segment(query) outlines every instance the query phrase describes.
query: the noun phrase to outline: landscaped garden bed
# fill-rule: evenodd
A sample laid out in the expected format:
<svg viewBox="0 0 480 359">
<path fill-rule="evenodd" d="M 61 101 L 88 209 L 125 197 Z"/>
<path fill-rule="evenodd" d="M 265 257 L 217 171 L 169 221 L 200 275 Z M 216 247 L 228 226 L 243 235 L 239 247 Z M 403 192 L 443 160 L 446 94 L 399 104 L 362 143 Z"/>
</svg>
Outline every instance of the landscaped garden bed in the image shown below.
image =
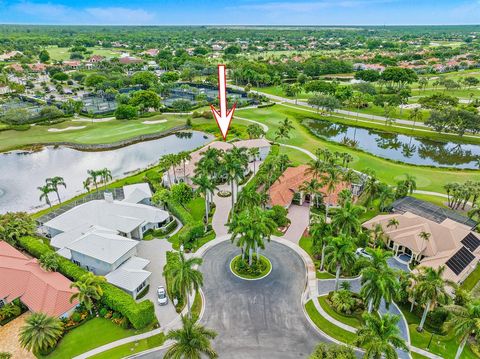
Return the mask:
<svg viewBox="0 0 480 359">
<path fill-rule="evenodd" d="M 259 256 L 259 260 L 255 255 L 252 259 L 252 263 L 250 266 L 248 259 L 242 258 L 242 255 L 237 255 L 239 256 L 234 257 L 230 263 L 230 269 L 235 275 L 244 279 L 252 280 L 257 279 L 261 279 L 267 276 L 270 272 L 272 268 L 271 263 L 269 259 L 262 255 Z"/>
</svg>

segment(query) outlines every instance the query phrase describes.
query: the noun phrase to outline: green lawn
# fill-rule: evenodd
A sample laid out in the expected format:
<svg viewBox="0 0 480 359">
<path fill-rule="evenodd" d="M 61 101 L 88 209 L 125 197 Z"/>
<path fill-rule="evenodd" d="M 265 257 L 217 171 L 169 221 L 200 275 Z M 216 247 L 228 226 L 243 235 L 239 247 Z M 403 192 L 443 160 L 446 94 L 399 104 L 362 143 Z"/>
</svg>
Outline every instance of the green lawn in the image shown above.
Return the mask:
<svg viewBox="0 0 480 359">
<path fill-rule="evenodd" d="M 480 280 L 480 267 L 478 264 L 477 266 L 473 272 L 469 275 L 461 285 L 461 289 L 465 290 L 470 291 L 477 285 Z"/>
<path fill-rule="evenodd" d="M 327 299 L 326 301 L 327 296 L 321 296 L 319 297 L 318 298 L 318 302 L 325 312 L 338 321 L 355 328 L 360 328 L 362 324 L 362 320 L 360 315 L 353 315 L 349 316 L 347 315 L 343 315 L 337 312 L 328 304 Z"/>
<path fill-rule="evenodd" d="M 0 132 L 0 152 L 23 147 L 37 143 L 68 142 L 90 144 L 105 144 L 127 139 L 137 136 L 147 134 L 164 131 L 176 126 L 185 125 L 186 117 L 182 116 L 169 116 L 160 115 L 152 117 L 126 121 L 120 120 L 112 120 L 107 122 L 93 123 L 91 121 L 83 122 L 75 122 L 70 120 L 50 126 L 33 126 L 29 129 L 25 131 L 19 131 L 9 130 Z M 62 132 L 49 132 L 48 129 L 53 128 L 63 129 L 69 127 L 80 127 L 84 125 L 84 128 L 73 130 L 69 130 Z M 153 121 L 166 118 L 166 122 L 154 124 L 143 124 L 144 121 Z"/>
<path fill-rule="evenodd" d="M 69 48 L 67 47 L 48 46 L 46 48 L 52 60 L 60 61 L 69 60 L 70 56 Z M 122 51 L 123 50 L 117 49 L 108 49 L 96 46 L 98 47 L 88 48 L 88 50 L 93 52 L 92 55 L 87 55 L 87 59 L 93 55 L 98 55 L 106 57 L 119 57 Z"/>
<path fill-rule="evenodd" d="M 203 218 L 205 214 L 205 201 L 203 197 L 197 197 L 192 200 L 186 205 L 186 208 L 190 213 L 196 221 L 203 221 Z"/>
<path fill-rule="evenodd" d="M 440 192 L 444 192 L 443 187 L 446 183 L 453 182 L 464 182 L 468 180 L 480 180 L 480 172 L 476 171 L 467 171 L 443 169 L 430 167 L 417 166 L 394 162 L 384 159 L 337 144 L 329 142 L 316 137 L 296 119 L 305 117 L 305 112 L 300 109 L 294 109 L 279 105 L 267 108 L 263 108 L 249 109 L 242 111 L 241 116 L 264 123 L 270 127 L 266 137 L 273 140 L 275 131 L 279 128 L 280 121 L 286 118 L 293 120 L 294 129 L 291 133 L 291 138 L 280 142 L 301 147 L 313 152 L 318 148 L 327 148 L 332 151 L 347 152 L 351 154 L 354 159 L 352 165 L 353 169 L 364 170 L 367 168 L 371 168 L 375 170 L 379 179 L 389 184 L 394 185 L 406 173 L 412 174 L 416 177 L 418 189 Z M 307 115 L 312 117 L 312 114 Z"/>
<path fill-rule="evenodd" d="M 71 358 L 85 352 L 113 341 L 141 333 L 142 331 L 130 329 L 126 330 L 106 319 L 102 318 L 94 318 L 67 333 L 58 344 L 56 349 L 49 355 L 42 358 L 57 359 Z"/>
<path fill-rule="evenodd" d="M 457 350 L 459 344 L 457 342 L 453 334 L 445 335 L 433 334 L 433 339 L 432 334 L 427 326 L 421 333 L 416 330 L 420 322 L 420 318 L 415 314 L 404 308 L 400 307 L 400 308 L 408 323 L 411 340 L 413 346 L 426 350 L 429 343 L 430 342 L 430 345 L 428 351 L 441 356 L 447 359 L 453 359 Z M 470 359 L 477 358 L 468 345 L 466 346 L 461 357 L 463 359 Z"/>
<path fill-rule="evenodd" d="M 306 311 L 310 318 L 315 324 L 319 329 L 328 335 L 344 343 L 348 344 L 352 344 L 355 337 L 355 334 L 354 334 L 336 326 L 331 323 L 318 312 L 312 300 L 309 300 L 305 306 Z"/>
<path fill-rule="evenodd" d="M 125 344 L 101 353 L 90 357 L 93 359 L 117 359 L 124 358 L 133 354 L 141 352 L 150 349 L 161 346 L 165 341 L 165 334 L 161 333 L 145 339 L 144 339 Z"/>
</svg>

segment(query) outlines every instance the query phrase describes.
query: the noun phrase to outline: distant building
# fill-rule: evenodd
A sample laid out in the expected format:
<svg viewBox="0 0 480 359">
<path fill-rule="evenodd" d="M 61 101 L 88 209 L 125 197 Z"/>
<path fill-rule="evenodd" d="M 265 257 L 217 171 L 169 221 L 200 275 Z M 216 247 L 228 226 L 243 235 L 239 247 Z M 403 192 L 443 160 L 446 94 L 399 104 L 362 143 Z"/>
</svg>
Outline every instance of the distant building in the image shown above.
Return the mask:
<svg viewBox="0 0 480 359">
<path fill-rule="evenodd" d="M 82 63 L 80 61 L 74 60 L 69 60 L 67 61 L 63 61 L 63 63 L 62 64 L 64 68 L 69 69 L 77 69 L 82 66 Z"/>
<path fill-rule="evenodd" d="M 4 241 L 0 241 L 0 308 L 16 299 L 18 299 L 33 312 L 39 312 L 44 313 L 50 316 L 61 317 L 68 317 L 73 311 L 78 304 L 78 300 L 69 301 L 71 297 L 77 290 L 70 288 L 71 281 L 59 273 L 46 271 L 41 268 L 37 260 L 29 258 L 25 255 Z"/>
<path fill-rule="evenodd" d="M 5 53 L 1 55 L 0 56 L 0 61 L 7 61 L 12 59 L 16 57 L 17 56 L 23 56 L 23 53 L 19 51 L 12 51 Z"/>
<path fill-rule="evenodd" d="M 145 55 L 152 57 L 154 57 L 158 55 L 159 51 L 158 49 L 149 49 L 145 51 L 140 54 Z"/>
<path fill-rule="evenodd" d="M 104 56 L 98 55 L 94 55 L 90 57 L 88 61 L 91 63 L 97 63 L 102 61 L 106 58 Z"/>
</svg>

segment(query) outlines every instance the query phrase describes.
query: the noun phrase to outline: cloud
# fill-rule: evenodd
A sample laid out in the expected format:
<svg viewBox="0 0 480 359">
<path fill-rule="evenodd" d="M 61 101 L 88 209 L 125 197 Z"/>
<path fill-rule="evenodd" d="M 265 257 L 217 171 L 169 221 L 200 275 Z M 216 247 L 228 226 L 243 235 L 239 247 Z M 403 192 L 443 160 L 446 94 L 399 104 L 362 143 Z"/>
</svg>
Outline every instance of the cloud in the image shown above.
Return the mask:
<svg viewBox="0 0 480 359">
<path fill-rule="evenodd" d="M 77 8 L 49 3 L 39 3 L 23 1 L 11 6 L 10 10 L 19 14 L 20 16 L 25 15 L 33 16 L 38 20 L 45 23 L 93 24 L 122 25 L 132 25 L 153 24 L 156 18 L 155 12 L 150 11 L 140 8 L 114 7 L 99 7 Z"/>
</svg>

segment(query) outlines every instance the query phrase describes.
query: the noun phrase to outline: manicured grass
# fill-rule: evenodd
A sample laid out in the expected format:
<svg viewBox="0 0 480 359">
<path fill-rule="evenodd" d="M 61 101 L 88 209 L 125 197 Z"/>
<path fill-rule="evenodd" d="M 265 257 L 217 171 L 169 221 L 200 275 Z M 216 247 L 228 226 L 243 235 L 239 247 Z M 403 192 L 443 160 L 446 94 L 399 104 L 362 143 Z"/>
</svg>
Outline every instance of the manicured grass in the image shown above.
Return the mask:
<svg viewBox="0 0 480 359">
<path fill-rule="evenodd" d="M 165 341 L 165 334 L 161 333 L 145 339 L 144 339 L 125 344 L 101 353 L 90 357 L 93 359 L 118 359 L 130 356 L 131 355 L 137 353 L 163 345 Z"/>
<path fill-rule="evenodd" d="M 477 266 L 473 271 L 465 280 L 461 285 L 461 289 L 465 290 L 470 291 L 477 285 L 480 280 L 480 267 L 478 264 Z"/>
<path fill-rule="evenodd" d="M 318 302 L 325 312 L 335 319 L 345 324 L 355 328 L 360 328 L 362 324 L 362 320 L 360 315 L 344 315 L 336 311 L 331 307 L 327 301 L 327 296 L 318 296 Z"/>
<path fill-rule="evenodd" d="M 48 46 L 46 49 L 48 52 L 52 60 L 62 61 L 70 59 L 70 55 L 69 48 L 67 47 Z M 88 50 L 94 52 L 90 55 L 87 55 L 87 58 L 93 55 L 100 55 L 108 58 L 111 57 L 119 57 L 122 51 L 121 50 L 109 49 L 98 47 L 94 47 L 92 48 L 88 48 Z"/>
<path fill-rule="evenodd" d="M 71 358 L 85 352 L 113 341 L 141 333 L 141 331 L 130 329 L 124 329 L 108 320 L 103 318 L 94 318 L 67 333 L 61 340 L 54 351 L 49 355 L 43 358 L 57 359 Z"/>
<path fill-rule="evenodd" d="M 186 205 L 186 208 L 190 213 L 196 221 L 203 221 L 203 218 L 205 214 L 205 201 L 203 197 L 197 197 L 192 200 Z"/>
<path fill-rule="evenodd" d="M 194 300 L 192 304 L 191 309 L 192 315 L 197 316 L 199 316 L 202 308 L 202 297 L 199 291 L 197 291 L 195 295 Z"/>
<path fill-rule="evenodd" d="M 91 121 L 83 122 L 75 122 L 71 120 L 50 126 L 33 126 L 29 129 L 25 131 L 19 131 L 9 130 L 0 132 L 0 151 L 5 151 L 25 147 L 32 144 L 39 143 L 47 144 L 54 142 L 69 142 L 85 144 L 107 144 L 141 135 L 164 131 L 176 126 L 184 125 L 186 121 L 186 117 L 182 116 L 170 116 L 158 115 L 145 119 L 145 118 L 127 121 L 114 119 L 107 122 L 102 122 L 92 123 Z M 49 132 L 48 128 L 56 128 L 61 129 L 69 127 L 79 127 L 85 125 L 84 129 L 70 130 L 63 132 Z M 166 122 L 154 124 L 142 124 L 147 120 L 152 121 L 166 118 Z"/>
<path fill-rule="evenodd" d="M 316 278 L 319 279 L 334 279 L 335 277 L 336 276 L 330 273 L 325 271 L 321 271 L 317 270 L 316 273 Z"/>
<path fill-rule="evenodd" d="M 249 273 L 241 272 L 237 269 L 236 265 L 241 259 L 241 255 L 237 255 L 239 256 L 234 257 L 230 264 L 230 269 L 238 276 L 245 279 L 257 279 L 261 278 L 265 276 L 270 272 L 271 268 L 271 263 L 269 259 L 262 255 L 260 255 L 260 260 L 265 268 L 259 275 L 253 275 Z"/>
<path fill-rule="evenodd" d="M 454 358 L 459 344 L 453 334 L 443 335 L 437 334 L 433 334 L 433 338 L 428 349 L 426 349 L 432 337 L 432 334 L 427 326 L 426 326 L 422 332 L 418 332 L 417 328 L 420 322 L 420 318 L 416 314 L 411 312 L 405 308 L 401 307 L 400 308 L 408 323 L 411 341 L 413 346 L 426 350 L 443 357 L 447 359 Z M 464 349 L 461 359 L 472 359 L 477 357 L 471 350 L 468 344 Z"/>
<path fill-rule="evenodd" d="M 318 328 L 326 334 L 338 340 L 347 344 L 352 344 L 355 337 L 355 334 L 354 334 L 336 326 L 331 323 L 318 312 L 312 300 L 309 300 L 305 306 L 306 311 L 310 318 L 315 324 Z"/>
<path fill-rule="evenodd" d="M 297 119 L 305 117 L 306 112 L 299 109 L 294 109 L 279 105 L 276 105 L 268 108 L 263 108 L 249 109 L 242 111 L 242 117 L 252 119 L 264 123 L 269 126 L 269 130 L 267 134 L 267 138 L 273 140 L 275 136 L 274 133 L 279 128 L 281 120 L 288 118 L 293 121 L 294 128 L 290 134 L 290 139 L 280 141 L 280 142 L 301 147 L 312 152 L 319 148 L 326 148 L 332 151 L 345 152 L 350 153 L 354 159 L 351 165 L 354 169 L 361 170 L 368 168 L 375 170 L 378 178 L 386 183 L 394 185 L 406 172 L 416 177 L 417 185 L 418 189 L 440 192 L 444 192 L 443 187 L 446 183 L 453 182 L 464 182 L 468 180 L 476 181 L 480 181 L 480 173 L 477 171 L 457 170 L 453 170 L 421 166 L 417 166 L 394 162 L 381 158 L 337 144 L 326 141 L 319 138 L 310 133 Z M 309 118 L 314 114 L 308 113 Z"/>
</svg>

